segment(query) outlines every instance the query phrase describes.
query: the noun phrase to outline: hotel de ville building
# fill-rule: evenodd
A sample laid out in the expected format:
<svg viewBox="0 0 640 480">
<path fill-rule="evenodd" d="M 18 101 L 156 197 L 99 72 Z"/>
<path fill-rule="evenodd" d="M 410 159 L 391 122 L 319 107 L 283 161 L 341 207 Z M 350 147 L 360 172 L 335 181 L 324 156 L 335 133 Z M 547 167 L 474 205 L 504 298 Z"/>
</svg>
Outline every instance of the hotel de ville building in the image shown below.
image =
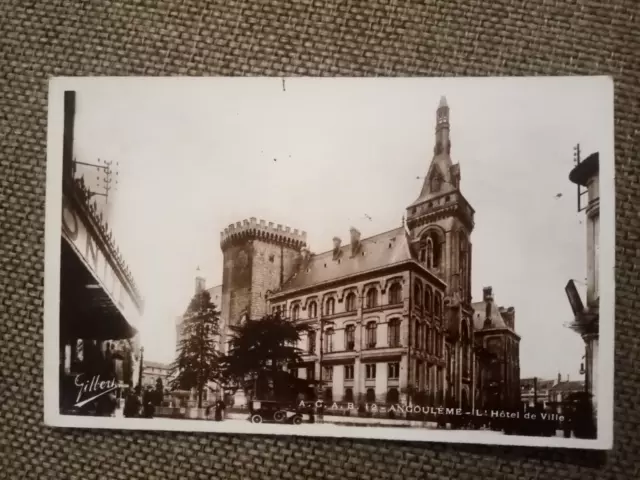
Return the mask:
<svg viewBox="0 0 640 480">
<path fill-rule="evenodd" d="M 462 194 L 460 165 L 452 163 L 451 154 L 449 106 L 442 96 L 436 115 L 434 154 L 425 176 L 424 183 L 414 202 L 407 206 L 402 224 L 394 229 L 363 239 L 356 228 L 351 228 L 347 242 L 334 236 L 332 249 L 316 255 L 307 249 L 306 232 L 252 218 L 229 226 L 220 234 L 224 262 L 221 303 L 222 317 L 231 325 L 279 311 L 288 319 L 308 325 L 312 330 L 300 340 L 304 363 L 297 368 L 297 376 L 320 380 L 325 401 L 364 403 L 423 403 L 438 406 L 509 408 L 519 405 L 519 338 L 515 331 L 515 310 L 496 306 L 489 286 L 481 302 L 471 303 L 472 234 L 474 227 L 474 210 Z"/>
</svg>

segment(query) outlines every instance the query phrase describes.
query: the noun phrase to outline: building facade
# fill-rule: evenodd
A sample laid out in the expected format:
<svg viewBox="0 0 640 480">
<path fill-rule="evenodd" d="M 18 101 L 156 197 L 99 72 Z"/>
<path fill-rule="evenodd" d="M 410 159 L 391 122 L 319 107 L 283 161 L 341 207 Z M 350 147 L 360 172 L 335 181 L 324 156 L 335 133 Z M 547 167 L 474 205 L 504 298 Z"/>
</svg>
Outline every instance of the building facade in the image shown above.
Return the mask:
<svg viewBox="0 0 640 480">
<path fill-rule="evenodd" d="M 206 280 L 200 273 L 199 267 L 196 273 L 194 289 L 194 295 L 205 290 L 209 293 L 211 301 L 215 306 L 217 310 L 221 312 L 222 296 L 222 285 L 218 285 L 210 288 L 206 288 Z M 220 353 L 224 353 L 225 341 L 227 333 L 227 325 L 224 315 L 220 314 L 218 329 L 219 333 L 211 337 L 217 349 Z M 205 407 L 217 400 L 223 398 L 223 393 L 217 383 L 209 382 L 206 389 L 203 392 L 203 404 Z M 184 336 L 183 316 L 178 316 L 175 321 L 176 335 L 176 349 L 175 358 L 178 358 Z M 197 393 L 195 388 L 189 392 L 188 401 L 190 406 L 195 406 L 197 403 Z"/>
<path fill-rule="evenodd" d="M 587 281 L 586 304 L 583 303 L 571 279 L 568 283 L 566 289 L 574 315 L 571 327 L 581 336 L 585 343 L 585 391 L 590 394 L 593 408 L 594 422 L 597 417 L 598 370 L 599 332 L 599 249 L 600 224 L 599 207 L 599 152 L 594 153 L 588 156 L 585 160 L 580 162 L 578 150 L 578 162 L 574 169 L 570 172 L 569 179 L 578 186 L 578 211 L 585 211 L 586 216 L 587 252 L 586 264 L 587 268 Z M 587 195 L 586 205 L 582 205 L 581 197 Z"/>
<path fill-rule="evenodd" d="M 79 384 L 99 377 L 102 381 L 115 382 L 118 386 L 117 393 L 137 385 L 139 376 L 140 350 L 138 328 L 143 310 L 143 299 L 120 251 L 103 212 L 103 206 L 95 202 L 97 193 L 90 188 L 82 175 L 76 171 L 77 162 L 74 157 L 74 132 L 76 101 L 76 91 L 66 91 L 64 99 L 64 116 L 62 208 L 60 287 L 60 343 L 59 347 L 60 385 L 60 413 L 65 414 L 101 414 L 101 400 L 87 403 L 78 402 Z"/>
<path fill-rule="evenodd" d="M 461 192 L 460 166 L 451 160 L 450 111 L 443 96 L 436 112 L 435 147 L 419 195 L 405 210 L 402 223 L 398 228 L 363 239 L 356 227 L 350 230 L 346 246 L 339 236 L 332 238 L 333 248 L 319 254 L 310 252 L 306 244 L 306 233 L 252 218 L 228 227 L 221 234 L 224 268 L 222 290 L 222 312 L 231 325 L 278 311 L 286 317 L 311 327 L 311 332 L 301 340 L 300 347 L 305 352 L 303 364 L 296 368 L 298 376 L 322 381 L 324 399 L 336 401 L 403 403 L 420 401 L 433 405 L 459 406 L 470 410 L 478 397 L 476 379 L 480 375 L 475 343 L 474 309 L 471 296 L 472 234 L 474 226 L 474 211 Z M 518 389 L 517 359 L 509 362 L 508 379 L 514 378 Z M 513 342 L 513 325 L 509 333 L 501 332 Z M 518 357 L 517 342 L 510 352 Z"/>
<path fill-rule="evenodd" d="M 492 287 L 483 287 L 483 300 L 472 304 L 474 312 L 474 326 L 476 353 L 476 369 L 477 393 L 476 405 L 481 409 L 510 410 L 518 409 L 521 403 L 520 370 L 519 360 L 520 356 L 520 337 L 515 332 L 515 307 L 506 308 L 498 305 L 495 300 Z"/>
<path fill-rule="evenodd" d="M 162 381 L 162 386 L 166 389 L 171 377 L 171 365 L 149 361 L 143 361 L 142 380 L 142 387 L 156 387 L 158 379 Z"/>
</svg>

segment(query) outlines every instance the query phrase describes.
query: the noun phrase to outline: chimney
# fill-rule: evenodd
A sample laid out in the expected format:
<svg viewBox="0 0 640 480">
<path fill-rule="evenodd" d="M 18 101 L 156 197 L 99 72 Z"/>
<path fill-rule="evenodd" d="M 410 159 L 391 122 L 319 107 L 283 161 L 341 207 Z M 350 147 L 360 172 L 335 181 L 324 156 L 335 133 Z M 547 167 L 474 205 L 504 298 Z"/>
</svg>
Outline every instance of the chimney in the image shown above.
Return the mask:
<svg viewBox="0 0 640 480">
<path fill-rule="evenodd" d="M 337 236 L 333 238 L 333 259 L 336 260 L 340 257 L 341 251 L 341 239 Z"/>
<path fill-rule="evenodd" d="M 490 301 L 492 298 L 492 287 L 490 286 L 483 288 L 483 301 Z"/>
<path fill-rule="evenodd" d="M 355 227 L 351 227 L 350 230 L 350 234 L 351 246 L 352 256 L 354 256 L 359 252 L 360 248 L 360 238 L 361 234 L 359 230 L 358 231 Z"/>
<path fill-rule="evenodd" d="M 507 308 L 507 316 L 509 320 L 509 325 L 512 330 L 515 330 L 515 308 L 511 306 Z"/>
</svg>

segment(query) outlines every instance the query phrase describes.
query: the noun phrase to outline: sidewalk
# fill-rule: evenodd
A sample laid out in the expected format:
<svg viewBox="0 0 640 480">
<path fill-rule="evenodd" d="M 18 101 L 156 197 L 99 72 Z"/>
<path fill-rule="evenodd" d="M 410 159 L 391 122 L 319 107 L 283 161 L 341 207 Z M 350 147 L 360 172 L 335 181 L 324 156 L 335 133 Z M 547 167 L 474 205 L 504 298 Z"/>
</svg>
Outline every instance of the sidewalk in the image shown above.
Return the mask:
<svg viewBox="0 0 640 480">
<path fill-rule="evenodd" d="M 399 420 L 379 418 L 369 418 L 353 416 L 338 416 L 324 415 L 322 423 L 354 425 L 371 426 L 404 427 L 437 428 L 437 423 L 433 422 L 428 422 L 405 420 Z M 228 413 L 225 418 L 240 420 L 248 420 L 250 414 L 246 413 Z M 306 423 L 308 420 L 308 415 L 304 415 Z M 316 422 L 319 423 L 316 416 Z"/>
</svg>

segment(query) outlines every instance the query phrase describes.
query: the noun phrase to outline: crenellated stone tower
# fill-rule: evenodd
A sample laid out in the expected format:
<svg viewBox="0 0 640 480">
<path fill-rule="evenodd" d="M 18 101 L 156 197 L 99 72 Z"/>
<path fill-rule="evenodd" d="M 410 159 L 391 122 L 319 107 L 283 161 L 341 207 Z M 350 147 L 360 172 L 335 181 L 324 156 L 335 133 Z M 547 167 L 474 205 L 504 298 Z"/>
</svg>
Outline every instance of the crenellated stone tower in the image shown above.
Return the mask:
<svg viewBox="0 0 640 480">
<path fill-rule="evenodd" d="M 268 293 L 278 289 L 293 273 L 302 248 L 306 246 L 306 232 L 252 218 L 228 226 L 221 234 L 221 247 L 223 254 L 222 305 L 222 315 L 230 325 L 236 325 L 245 318 L 250 319 L 259 318 L 265 314 Z"/>
</svg>

